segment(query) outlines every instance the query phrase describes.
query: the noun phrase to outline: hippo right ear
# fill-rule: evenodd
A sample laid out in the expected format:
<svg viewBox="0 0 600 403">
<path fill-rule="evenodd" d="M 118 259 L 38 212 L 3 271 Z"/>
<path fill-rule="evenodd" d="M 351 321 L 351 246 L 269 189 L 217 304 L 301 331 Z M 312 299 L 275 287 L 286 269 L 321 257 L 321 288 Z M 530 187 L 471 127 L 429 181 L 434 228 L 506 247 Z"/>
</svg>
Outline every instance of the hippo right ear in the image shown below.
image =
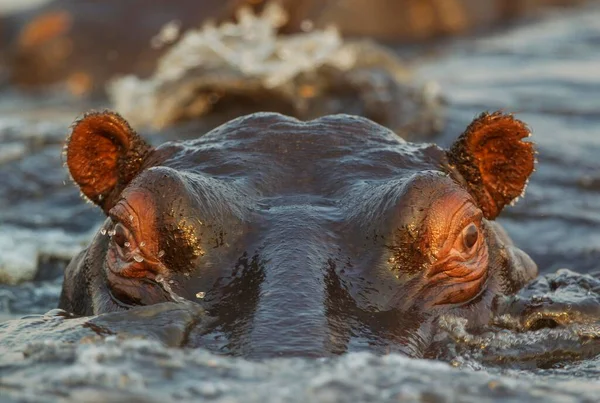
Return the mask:
<svg viewBox="0 0 600 403">
<path fill-rule="evenodd" d="M 66 146 L 66 163 L 73 179 L 79 186 L 82 193 L 107 213 L 116 203 L 120 194 L 127 185 L 141 170 L 144 162 L 152 149 L 129 125 L 121 116 L 113 112 L 90 112 L 74 124 Z"/>
<path fill-rule="evenodd" d="M 448 159 L 452 167 L 458 171 L 465 180 L 470 192 L 488 220 L 496 218 L 503 208 L 523 193 L 529 177 L 534 170 L 535 154 L 533 144 L 522 140 L 530 136 L 530 131 L 526 125 L 509 114 L 496 112 L 481 114 L 471 123 L 447 153 Z"/>
</svg>

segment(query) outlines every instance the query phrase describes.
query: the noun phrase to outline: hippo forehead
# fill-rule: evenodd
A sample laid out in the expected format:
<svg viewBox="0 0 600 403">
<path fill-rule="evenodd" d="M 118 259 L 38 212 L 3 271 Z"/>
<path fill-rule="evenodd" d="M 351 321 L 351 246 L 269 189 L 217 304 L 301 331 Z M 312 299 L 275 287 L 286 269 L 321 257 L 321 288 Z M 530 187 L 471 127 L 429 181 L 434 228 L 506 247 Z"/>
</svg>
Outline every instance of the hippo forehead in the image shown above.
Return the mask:
<svg viewBox="0 0 600 403">
<path fill-rule="evenodd" d="M 236 184 L 250 194 L 255 194 L 264 197 L 280 197 L 307 205 L 309 200 L 301 201 L 301 196 L 311 196 L 313 202 L 319 198 L 336 198 L 365 181 L 380 180 L 402 180 L 412 176 L 416 171 L 439 170 L 444 157 L 443 151 L 433 144 L 418 145 L 406 142 L 391 131 L 367 119 L 348 115 L 333 115 L 306 122 L 275 113 L 260 113 L 236 119 L 191 142 L 168 143 L 158 148 L 154 159 L 159 165 L 173 168 L 180 172 L 200 173 Z"/>
</svg>

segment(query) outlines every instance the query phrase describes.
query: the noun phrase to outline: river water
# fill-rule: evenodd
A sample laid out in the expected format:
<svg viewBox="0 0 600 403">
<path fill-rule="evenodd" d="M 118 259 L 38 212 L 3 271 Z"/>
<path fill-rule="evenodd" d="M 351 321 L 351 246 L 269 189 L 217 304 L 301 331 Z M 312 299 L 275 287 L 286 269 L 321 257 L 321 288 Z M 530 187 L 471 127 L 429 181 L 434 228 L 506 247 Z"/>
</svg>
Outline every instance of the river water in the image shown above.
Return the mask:
<svg viewBox="0 0 600 403">
<path fill-rule="evenodd" d="M 126 337 L 111 335 L 101 329 L 119 329 L 114 317 L 91 319 L 91 325 L 82 326 L 89 318 L 66 320 L 59 311 L 0 324 L 0 396 L 17 401 L 162 401 L 202 399 L 220 401 L 367 401 L 598 401 L 600 390 L 600 96 L 600 8 L 591 8 L 547 15 L 542 19 L 480 36 L 446 42 L 415 62 L 416 79 L 439 87 L 446 102 L 446 127 L 434 142 L 448 146 L 480 111 L 501 109 L 512 112 L 530 125 L 538 151 L 537 166 L 524 198 L 504 212 L 500 220 L 515 242 L 537 262 L 543 277 L 507 303 L 493 327 L 476 334 L 469 333 L 458 318 L 445 318 L 438 341 L 441 347 L 434 357 L 445 362 L 411 359 L 395 355 L 381 357 L 360 353 L 324 360 L 278 359 L 256 362 L 213 355 L 203 350 L 179 350 L 182 324 L 196 315 L 194 306 L 154 306 L 124 319 L 131 321 L 148 314 L 160 319 L 161 329 L 143 329 Z M 34 279 L 18 286 L 0 285 L 0 320 L 13 319 L 28 314 L 42 314 L 56 306 L 60 289 L 60 273 L 65 261 L 87 243 L 102 218 L 93 206 L 83 203 L 61 164 L 60 153 L 66 129 L 75 116 L 90 107 L 54 95 L 35 101 L 6 90 L 0 98 L 0 262 L 5 277 L 17 278 L 28 275 Z M 554 318 L 551 326 L 539 321 L 529 327 L 510 313 L 521 303 L 531 307 L 534 314 Z"/>
</svg>

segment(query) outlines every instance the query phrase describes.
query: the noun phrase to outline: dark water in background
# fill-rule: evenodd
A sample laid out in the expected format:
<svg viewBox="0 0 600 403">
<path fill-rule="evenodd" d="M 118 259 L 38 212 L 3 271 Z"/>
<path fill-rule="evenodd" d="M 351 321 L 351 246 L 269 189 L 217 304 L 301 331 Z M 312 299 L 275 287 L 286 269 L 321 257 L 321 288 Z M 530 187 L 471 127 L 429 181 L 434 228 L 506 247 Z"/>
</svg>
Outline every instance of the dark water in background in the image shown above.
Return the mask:
<svg viewBox="0 0 600 403">
<path fill-rule="evenodd" d="M 534 334 L 503 332 L 496 335 L 458 342 L 441 357 L 452 361 L 452 365 L 480 372 L 458 371 L 445 364 L 393 356 L 377 357 L 366 354 L 350 354 L 335 360 L 275 360 L 257 363 L 214 356 L 204 351 L 185 352 L 167 348 L 151 341 L 108 339 L 99 341 L 92 332 L 80 334 L 88 338 L 88 343 L 72 345 L 55 340 L 44 341 L 44 331 L 57 332 L 62 322 L 51 316 L 18 322 L 23 335 L 33 328 L 42 335 L 26 351 L 25 357 L 0 347 L 0 394 L 33 401 L 62 398 L 76 401 L 137 398 L 147 400 L 188 399 L 290 401 L 322 400 L 443 401 L 597 401 L 600 391 L 600 362 L 598 356 L 582 354 L 583 359 L 560 365 L 534 359 L 529 363 L 505 364 L 511 354 L 533 354 L 532 344 L 552 351 L 558 347 L 547 340 L 559 340 L 562 344 L 557 351 L 571 352 L 586 331 L 597 341 L 600 328 L 591 326 Z M 600 9 L 594 8 L 564 14 L 481 37 L 449 43 L 417 67 L 418 80 L 437 82 L 447 100 L 447 130 L 434 142 L 448 146 L 475 116 L 483 110 L 505 109 L 529 124 L 539 151 L 537 170 L 529 184 L 525 198 L 504 212 L 500 220 L 516 243 L 536 260 L 542 273 L 552 273 L 563 266 L 585 274 L 600 268 Z M 63 168 L 59 156 L 68 124 L 90 105 L 73 104 L 60 99 L 39 99 L 34 102 L 6 93 L 0 99 L 0 266 L 39 269 L 36 280 L 20 286 L 0 286 L 0 320 L 30 313 L 42 313 L 56 306 L 61 281 L 55 279 L 66 259 L 84 246 L 102 217 L 92 205 L 82 203 Z M 590 299 L 600 301 L 600 287 L 587 292 Z M 489 358 L 481 356 L 482 344 L 488 346 Z M 7 345 L 20 340 L 4 339 Z"/>
</svg>

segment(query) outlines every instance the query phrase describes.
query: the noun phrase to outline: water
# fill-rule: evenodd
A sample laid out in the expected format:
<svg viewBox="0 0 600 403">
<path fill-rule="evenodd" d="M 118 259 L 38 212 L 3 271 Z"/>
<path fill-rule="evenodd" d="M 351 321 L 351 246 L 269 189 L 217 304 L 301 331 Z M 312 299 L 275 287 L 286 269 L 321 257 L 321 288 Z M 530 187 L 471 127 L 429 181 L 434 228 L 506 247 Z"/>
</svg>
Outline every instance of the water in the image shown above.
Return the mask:
<svg viewBox="0 0 600 403">
<path fill-rule="evenodd" d="M 447 101 L 447 127 L 435 142 L 448 146 L 474 116 L 483 110 L 507 109 L 529 124 L 539 151 L 536 173 L 531 179 L 524 199 L 504 212 L 500 220 L 518 245 L 539 264 L 543 276 L 515 296 L 501 301 L 495 321 L 484 329 L 470 329 L 463 319 L 444 317 L 432 357 L 439 361 L 415 360 L 396 355 L 380 357 L 362 353 L 330 359 L 275 359 L 258 362 L 216 356 L 201 349 L 180 349 L 201 338 L 203 325 L 210 320 L 196 304 L 172 302 L 93 318 L 70 319 L 59 311 L 0 324 L 0 393 L 15 400 L 56 401 L 211 399 L 217 401 L 363 401 L 597 401 L 600 391 L 600 187 L 600 100 L 600 8 L 591 8 L 555 16 L 481 37 L 446 43 L 434 56 L 422 61 L 417 69 L 417 80 L 438 82 Z M 0 320 L 45 312 L 57 305 L 61 266 L 86 243 L 97 228 L 102 217 L 91 205 L 83 204 L 62 167 L 59 155 L 67 124 L 88 106 L 48 100 L 32 101 L 6 96 L 0 100 L 0 144 L 0 270 L 32 280 L 21 286 L 0 286 Z M 64 105 L 59 111 L 52 103 Z"/>
</svg>

